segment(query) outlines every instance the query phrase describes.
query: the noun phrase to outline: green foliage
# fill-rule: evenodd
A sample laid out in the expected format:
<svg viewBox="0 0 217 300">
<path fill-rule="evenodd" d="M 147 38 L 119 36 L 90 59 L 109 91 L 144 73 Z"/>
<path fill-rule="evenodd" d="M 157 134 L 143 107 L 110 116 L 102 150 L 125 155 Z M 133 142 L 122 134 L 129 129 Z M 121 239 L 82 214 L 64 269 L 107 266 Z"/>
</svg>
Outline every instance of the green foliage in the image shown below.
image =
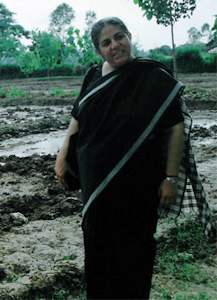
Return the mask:
<svg viewBox="0 0 217 300">
<path fill-rule="evenodd" d="M 7 99 L 8 98 L 15 99 L 23 97 L 26 97 L 27 95 L 24 91 L 15 87 L 10 87 L 10 88 L 6 94 Z"/>
<path fill-rule="evenodd" d="M 20 69 L 18 65 L 3 65 L 1 68 L 1 79 L 10 79 L 19 78 L 23 78 L 24 76 Z"/>
<path fill-rule="evenodd" d="M 47 77 L 47 69 L 46 69 L 43 67 L 39 67 L 39 68 L 33 71 L 30 75 L 30 77 L 36 78 L 40 78 Z"/>
<path fill-rule="evenodd" d="M 47 74 L 48 78 L 50 76 L 50 72 L 55 66 L 59 60 L 61 60 L 62 49 L 62 45 L 61 40 L 55 37 L 53 33 L 42 32 L 38 32 L 32 31 L 33 45 L 32 49 L 31 49 L 39 63 L 39 66 L 45 66 L 47 70 Z"/>
<path fill-rule="evenodd" d="M 205 55 L 203 57 L 204 65 L 203 72 L 214 73 L 217 71 L 217 53 L 213 53 L 215 54 L 211 54 Z"/>
<path fill-rule="evenodd" d="M 176 300 L 191 300 L 189 299 L 194 300 L 210 300 L 212 299 L 211 296 L 207 295 L 204 293 L 200 293 L 198 296 L 194 295 L 188 296 L 190 295 L 184 296 L 178 296 L 177 295 Z"/>
<path fill-rule="evenodd" d="M 26 47 L 22 45 L 19 38 L 24 35 L 23 29 L 18 25 L 14 26 L 13 13 L 9 12 L 4 5 L 0 4 L 0 74 L 1 78 L 45 77 L 48 76 L 83 76 L 88 68 L 95 63 L 100 63 L 101 59 L 95 52 L 90 35 L 90 29 L 96 18 L 95 12 L 91 11 L 86 11 L 86 29 L 84 33 L 73 27 L 68 28 L 74 16 L 74 12 L 71 8 L 64 4 L 60 6 L 55 12 L 56 16 L 53 21 L 53 26 L 57 26 L 61 24 L 66 33 L 64 33 L 64 40 L 57 36 L 57 32 L 60 28 L 55 27 L 55 32 L 47 32 L 33 31 L 31 35 L 32 43 L 30 47 Z M 172 15 L 177 13 L 179 8 L 179 16 L 187 17 L 194 11 L 195 0 L 191 0 L 191 6 L 188 0 L 184 6 L 184 1 L 166 0 L 159 1 L 141 0 L 133 1 L 145 10 L 145 14 L 150 18 L 154 15 L 157 19 L 161 15 L 165 20 L 169 13 Z M 197 51 L 186 54 L 187 50 L 180 50 L 180 57 L 179 66 L 181 66 L 180 72 L 216 72 L 216 55 L 204 54 L 210 49 L 204 46 Z M 176 74 L 173 64 L 174 60 L 171 56 L 172 49 L 169 46 L 165 45 L 150 51 L 150 57 L 163 63 Z M 141 50 L 137 44 L 134 44 L 134 51 L 137 56 L 147 56 L 147 53 Z M 10 58 L 16 61 L 16 65 L 4 65 L 5 61 L 10 62 Z M 209 29 L 208 24 L 204 24 L 202 29 L 203 33 Z M 217 20 L 212 29 L 214 35 L 217 30 Z M 61 16 L 61 8 L 64 12 Z M 176 17 L 169 20 L 177 20 Z M 157 23 L 161 22 L 160 18 Z M 163 25 L 167 26 L 167 22 Z"/>
<path fill-rule="evenodd" d="M 70 25 L 72 21 L 75 17 L 75 13 L 72 7 L 65 3 L 63 3 L 60 5 L 51 13 L 50 18 L 50 29 L 63 41 L 64 41 L 64 37 L 68 29 L 65 27 L 70 26 Z"/>
<path fill-rule="evenodd" d="M 61 96 L 59 97 L 64 96 L 70 95 L 74 98 L 78 98 L 77 97 L 79 93 L 79 91 L 78 90 L 74 90 L 71 92 L 64 92 L 63 89 L 59 88 L 51 88 L 51 94 L 57 96 Z M 1 89 L 0 92 L 1 94 Z"/>
<path fill-rule="evenodd" d="M 71 27 L 68 33 L 69 38 L 68 36 L 67 42 L 71 45 L 72 49 L 77 48 L 80 50 L 76 53 L 79 58 L 79 63 L 87 69 L 93 64 L 95 63 L 99 63 L 101 61 L 100 57 L 96 54 L 91 39 L 90 34 L 87 29 L 82 36 L 79 29 L 75 29 Z"/>
<path fill-rule="evenodd" d="M 34 69 L 31 73 L 25 72 L 25 74 L 23 69 L 21 72 L 21 69 L 19 65 L 3 65 L 1 69 L 1 79 L 6 79 L 23 78 L 27 77 L 38 78 L 42 78 L 47 77 L 47 69 L 43 67 L 38 67 L 40 68 Z M 65 64 L 61 65 L 56 65 L 50 72 L 50 76 L 56 77 L 61 76 L 82 76 L 85 74 L 87 67 L 77 64 L 72 65 L 70 64 Z"/>
<path fill-rule="evenodd" d="M 159 60 L 161 63 L 162 63 L 169 69 L 173 72 L 174 70 L 173 58 L 171 57 L 165 56 L 161 56 Z"/>
<path fill-rule="evenodd" d="M 39 68 L 39 61 L 34 53 L 30 51 L 26 51 L 26 49 L 27 48 L 23 47 L 19 54 L 18 59 L 18 64 L 20 68 L 20 69 L 28 78 L 33 72 L 33 71 Z"/>
<path fill-rule="evenodd" d="M 76 98 L 78 97 L 79 93 L 79 91 L 78 90 L 74 90 L 73 92 L 72 90 L 72 96 Z"/>
<path fill-rule="evenodd" d="M 166 26 L 173 24 L 179 20 L 182 16 L 183 18 L 190 17 L 193 13 L 193 12 L 196 7 L 196 0 L 183 0 L 179 1 L 175 0 L 163 0 L 159 1 L 141 0 L 134 0 L 134 3 L 138 5 L 140 7 L 145 11 L 145 14 L 148 20 L 152 19 L 153 16 L 156 17 L 157 21 L 158 24 L 162 24 Z"/>
<path fill-rule="evenodd" d="M 70 291 L 65 289 L 60 289 L 62 290 L 56 291 L 54 292 L 52 296 L 52 300 L 54 299 L 59 300 L 64 300 L 68 298 L 66 297 L 70 295 Z"/>
<path fill-rule="evenodd" d="M 0 31 L 3 35 L 5 33 L 3 32 L 10 30 L 14 32 L 15 34 L 16 35 L 20 37 L 23 36 L 28 37 L 29 33 L 28 31 L 25 31 L 23 27 L 17 24 L 14 24 L 14 20 L 13 17 L 14 13 L 10 12 L 3 3 L 0 3 Z"/>
<path fill-rule="evenodd" d="M 63 91 L 63 89 L 57 88 L 51 88 L 51 94 L 54 95 L 58 96 L 62 96 L 66 95 L 66 92 Z"/>
<path fill-rule="evenodd" d="M 201 53 L 198 48 L 190 45 L 189 46 L 187 45 L 187 46 L 178 48 L 176 54 L 178 68 L 181 73 L 199 72 L 203 72 L 204 64 L 204 62 Z"/>
<path fill-rule="evenodd" d="M 62 64 L 58 65 L 56 65 L 51 71 L 51 73 L 50 71 L 51 76 L 71 76 L 75 75 L 75 70 L 74 65 Z"/>
<path fill-rule="evenodd" d="M 5 87 L 1 87 L 0 90 L 0 98 L 4 98 L 6 95 L 4 88 Z"/>
<path fill-rule="evenodd" d="M 96 13 L 94 11 L 90 11 L 90 10 L 86 12 L 85 17 L 85 22 L 87 26 L 87 30 L 90 34 L 91 30 L 91 29 L 93 25 L 96 21 L 97 17 Z"/>
<path fill-rule="evenodd" d="M 201 28 L 201 30 L 196 29 L 198 28 L 193 27 L 188 30 L 189 39 L 190 43 L 191 43 L 195 44 L 200 42 L 201 38 L 207 37 L 207 42 L 211 40 L 213 37 L 210 27 L 211 26 L 207 23 L 205 23 Z"/>
<path fill-rule="evenodd" d="M 206 258 L 208 259 L 214 249 L 205 237 L 203 229 L 197 221 L 190 218 L 184 222 L 177 222 L 177 227 L 172 229 L 171 230 L 167 238 L 160 238 L 158 242 L 158 246 L 156 258 L 155 272 L 161 272 L 165 274 L 169 274 L 180 280 L 186 281 L 190 281 L 196 283 L 206 283 L 208 279 L 207 274 L 202 271 L 198 270 L 197 266 L 193 263 L 197 260 Z"/>
<path fill-rule="evenodd" d="M 213 31 L 213 33 L 215 41 L 217 41 L 217 15 L 215 15 L 215 21 L 213 26 L 211 30 Z"/>
<path fill-rule="evenodd" d="M 0 3 L 0 32 L 3 32 L 9 28 L 14 21 L 13 17 L 13 13 L 9 11 L 3 3 Z"/>
<path fill-rule="evenodd" d="M 166 26 L 171 25 L 171 33 L 173 53 L 173 60 L 175 77 L 177 77 L 177 72 L 178 74 L 175 52 L 175 47 L 173 26 L 182 16 L 183 18 L 190 17 L 193 13 L 193 12 L 196 7 L 196 0 L 163 0 L 159 1 L 153 0 L 154 1 L 148 0 L 134 0 L 134 3 L 138 5 L 145 11 L 144 16 L 145 14 L 148 20 L 152 19 L 153 16 L 156 17 L 157 23 Z"/>
<path fill-rule="evenodd" d="M 188 34 L 190 43 L 198 43 L 202 36 L 203 36 L 201 32 L 196 28 L 195 27 L 191 27 L 188 31 Z"/>
<path fill-rule="evenodd" d="M 159 51 L 160 48 L 157 48 L 153 50 L 150 50 L 150 52 L 148 56 L 150 58 L 160 62 L 167 66 L 167 68 L 171 70 L 172 71 L 174 71 L 173 64 L 173 58 L 170 56 L 165 55 L 161 52 L 163 51 Z"/>
<path fill-rule="evenodd" d="M 11 29 L 8 29 L 3 32 L 0 31 L 0 64 L 1 66 L 1 61 L 3 57 L 16 57 L 18 52 L 21 45 L 18 34 L 20 34 Z"/>
</svg>

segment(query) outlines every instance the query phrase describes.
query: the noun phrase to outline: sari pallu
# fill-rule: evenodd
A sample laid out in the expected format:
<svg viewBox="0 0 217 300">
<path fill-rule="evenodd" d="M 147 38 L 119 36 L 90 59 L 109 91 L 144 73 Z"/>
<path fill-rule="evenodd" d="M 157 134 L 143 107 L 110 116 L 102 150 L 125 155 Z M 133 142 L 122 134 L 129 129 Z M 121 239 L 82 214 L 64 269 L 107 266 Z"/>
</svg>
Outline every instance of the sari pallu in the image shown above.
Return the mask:
<svg viewBox="0 0 217 300">
<path fill-rule="evenodd" d="M 83 201 L 85 206 L 82 214 L 85 214 L 89 206 L 108 185 L 110 182 L 115 180 L 116 176 L 120 171 L 131 159 L 145 142 L 154 138 L 167 129 L 180 121 L 173 120 L 168 112 L 174 104 L 178 101 L 179 95 L 183 89 L 183 85 L 175 80 L 171 74 L 161 64 L 147 60 L 136 59 L 126 65 L 94 82 L 91 86 L 82 93 L 77 101 L 77 112 L 75 117 L 78 121 L 79 125 L 79 137 L 77 147 L 77 154 Z M 163 117 L 167 121 L 163 123 L 161 121 Z"/>
<path fill-rule="evenodd" d="M 87 87 L 83 88 L 75 106 L 73 115 L 79 124 L 79 137 L 77 147 L 77 155 L 84 208 L 83 213 L 84 217 L 82 227 L 84 232 L 85 256 L 85 271 L 87 286 L 87 299 L 148 299 L 150 289 L 153 264 L 155 253 L 155 242 L 153 235 L 156 229 L 158 204 L 159 200 L 157 193 L 158 188 L 165 175 L 163 166 L 162 137 L 168 128 L 182 121 L 182 113 L 179 104 L 179 98 L 184 86 L 175 80 L 168 70 L 158 63 L 136 59 L 119 69 L 95 81 Z M 186 176 L 184 176 L 182 191 L 179 195 L 178 207 L 173 206 L 171 210 L 177 216 L 181 211 L 186 183 Z M 184 152 L 182 166 L 186 175 L 188 156 Z M 209 212 L 207 206 L 202 212 Z M 188 135 L 186 142 L 190 139 Z M 135 165 L 137 169 L 133 169 Z M 150 181 L 146 181 L 148 177 Z"/>
</svg>

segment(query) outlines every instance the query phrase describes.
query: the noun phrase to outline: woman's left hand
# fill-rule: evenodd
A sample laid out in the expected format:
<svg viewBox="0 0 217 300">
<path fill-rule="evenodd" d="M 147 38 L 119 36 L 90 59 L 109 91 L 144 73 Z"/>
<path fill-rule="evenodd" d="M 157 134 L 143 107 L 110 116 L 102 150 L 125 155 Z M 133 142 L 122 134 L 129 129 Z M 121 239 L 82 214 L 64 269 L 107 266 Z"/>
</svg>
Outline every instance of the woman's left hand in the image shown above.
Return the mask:
<svg viewBox="0 0 217 300">
<path fill-rule="evenodd" d="M 174 203 L 175 200 L 177 195 L 177 184 L 175 183 L 173 183 L 165 179 L 164 179 L 159 188 L 159 190 L 158 192 L 160 197 L 161 197 L 160 201 L 160 205 L 159 206 L 163 208 L 169 208 L 172 203 Z"/>
</svg>

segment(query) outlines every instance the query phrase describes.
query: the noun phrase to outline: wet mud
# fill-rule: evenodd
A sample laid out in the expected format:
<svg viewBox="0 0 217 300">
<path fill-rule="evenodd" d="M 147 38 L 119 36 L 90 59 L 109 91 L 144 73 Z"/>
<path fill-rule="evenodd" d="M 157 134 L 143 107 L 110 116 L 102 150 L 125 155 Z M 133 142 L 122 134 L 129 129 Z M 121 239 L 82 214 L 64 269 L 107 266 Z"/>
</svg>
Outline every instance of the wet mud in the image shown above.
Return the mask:
<svg viewBox="0 0 217 300">
<path fill-rule="evenodd" d="M 80 191 L 74 192 L 69 191 L 59 185 L 54 172 L 54 167 L 57 151 L 61 145 L 59 140 L 52 142 L 50 148 L 45 151 L 34 145 L 27 147 L 35 137 L 36 141 L 41 138 L 41 134 L 46 135 L 46 139 L 52 138 L 54 134 L 64 136 L 70 120 L 70 113 L 74 99 L 71 95 L 55 96 L 50 95 L 50 87 L 57 87 L 63 89 L 67 93 L 80 88 L 81 79 L 70 79 L 36 80 L 5 80 L 0 83 L 8 90 L 12 85 L 32 93 L 31 98 L 0 98 L 0 239 L 0 300 L 20 299 L 78 299 L 83 282 L 83 271 L 84 259 L 81 224 L 81 214 L 82 208 Z M 213 213 L 217 216 L 217 111 L 216 106 L 217 100 L 216 73 L 209 78 L 203 76 L 196 78 L 192 76 L 180 78 L 186 85 L 195 88 L 195 92 L 188 93 L 184 96 L 189 104 L 190 112 L 193 118 L 193 127 L 191 135 L 193 148 L 197 162 L 199 172 L 208 196 Z M 207 98 L 202 100 L 209 108 L 204 108 L 198 100 L 199 94 Z M 15 140 L 24 146 L 17 156 Z M 60 291 L 66 294 L 60 298 Z M 217 274 L 215 274 L 215 281 L 217 284 Z M 13 156 L 10 152 L 13 147 Z M 30 151 L 31 146 L 35 151 Z M 216 291 L 213 287 L 212 294 Z"/>
</svg>

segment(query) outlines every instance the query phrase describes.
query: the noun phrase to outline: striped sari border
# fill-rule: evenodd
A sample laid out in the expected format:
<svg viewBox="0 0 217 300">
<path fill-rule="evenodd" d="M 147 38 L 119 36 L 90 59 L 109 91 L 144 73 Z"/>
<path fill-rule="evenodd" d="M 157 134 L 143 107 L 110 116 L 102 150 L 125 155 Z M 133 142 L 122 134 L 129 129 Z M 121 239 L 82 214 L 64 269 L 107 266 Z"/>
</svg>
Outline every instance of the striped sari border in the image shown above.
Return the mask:
<svg viewBox="0 0 217 300">
<path fill-rule="evenodd" d="M 114 75 L 110 78 L 108 79 L 104 82 L 95 88 L 91 90 L 88 94 L 83 97 L 79 103 L 79 107 L 80 106 L 90 97 L 106 86 L 111 82 L 118 76 L 120 75 L 116 74 Z"/>
<path fill-rule="evenodd" d="M 174 98 L 180 90 L 180 89 L 184 85 L 180 82 L 178 82 L 168 96 L 165 101 L 161 106 L 147 127 L 139 137 L 128 151 L 123 157 L 110 172 L 94 191 L 90 196 L 88 200 L 83 209 L 82 213 L 83 217 L 92 203 L 96 198 L 105 188 L 108 184 L 121 169 L 132 156 L 136 151 L 139 147 L 145 140 L 151 132 L 156 124 L 159 120 L 161 116 L 170 104 Z"/>
</svg>

